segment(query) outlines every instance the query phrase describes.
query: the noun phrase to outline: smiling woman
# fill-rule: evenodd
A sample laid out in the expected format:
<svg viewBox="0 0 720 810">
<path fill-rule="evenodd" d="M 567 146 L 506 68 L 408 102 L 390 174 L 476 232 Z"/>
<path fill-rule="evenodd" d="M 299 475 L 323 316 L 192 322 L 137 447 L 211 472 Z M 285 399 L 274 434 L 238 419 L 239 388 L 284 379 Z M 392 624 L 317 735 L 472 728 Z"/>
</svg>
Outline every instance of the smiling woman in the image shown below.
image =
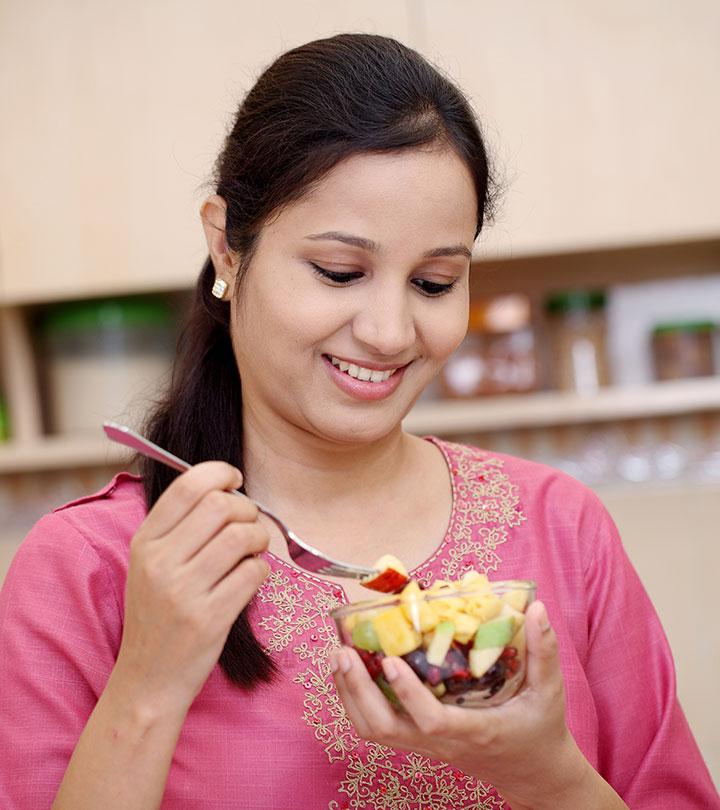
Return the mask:
<svg viewBox="0 0 720 810">
<path fill-rule="evenodd" d="M 442 810 L 508 808 L 711 808 L 718 799 L 675 698 L 672 661 L 658 620 L 603 506 L 581 484 L 539 464 L 403 432 L 402 419 L 465 335 L 468 313 L 468 277 L 472 246 L 491 208 L 494 192 L 481 132 L 461 91 L 414 51 L 388 38 L 347 33 L 292 49 L 269 66 L 243 101 L 217 164 L 214 190 L 200 208 L 208 249 L 167 397 L 148 418 L 148 438 L 196 466 L 177 477 L 155 461 L 143 461 L 142 478 L 122 473 L 100 492 L 57 510 L 36 524 L 15 558 L 0 597 L 0 709 L 0 804 L 4 808 L 154 808 L 253 808 Z M 534 579 L 540 599 L 526 613 L 527 677 L 525 689 L 501 706 L 472 710 L 437 702 L 402 658 L 387 655 L 377 665 L 406 710 L 393 711 L 353 650 L 338 651 L 329 610 L 360 595 L 357 587 L 296 568 L 279 534 L 263 520 L 251 498 L 262 502 L 321 550 L 346 561 L 369 564 L 385 551 L 400 557 L 424 588 L 473 568 L 503 579 Z"/>
</svg>

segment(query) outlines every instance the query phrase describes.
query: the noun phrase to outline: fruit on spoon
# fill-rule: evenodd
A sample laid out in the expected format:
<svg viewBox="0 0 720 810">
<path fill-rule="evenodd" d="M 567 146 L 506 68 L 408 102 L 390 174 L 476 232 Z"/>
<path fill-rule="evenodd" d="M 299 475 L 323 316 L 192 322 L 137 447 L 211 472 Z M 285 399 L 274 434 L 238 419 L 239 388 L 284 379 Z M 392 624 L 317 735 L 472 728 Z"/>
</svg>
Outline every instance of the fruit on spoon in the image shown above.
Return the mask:
<svg viewBox="0 0 720 810">
<path fill-rule="evenodd" d="M 373 566 L 378 572 L 360 580 L 360 584 L 369 589 L 384 593 L 394 593 L 398 592 L 408 583 L 409 579 L 408 572 L 400 561 L 392 555 L 387 554 L 379 558 Z"/>
</svg>

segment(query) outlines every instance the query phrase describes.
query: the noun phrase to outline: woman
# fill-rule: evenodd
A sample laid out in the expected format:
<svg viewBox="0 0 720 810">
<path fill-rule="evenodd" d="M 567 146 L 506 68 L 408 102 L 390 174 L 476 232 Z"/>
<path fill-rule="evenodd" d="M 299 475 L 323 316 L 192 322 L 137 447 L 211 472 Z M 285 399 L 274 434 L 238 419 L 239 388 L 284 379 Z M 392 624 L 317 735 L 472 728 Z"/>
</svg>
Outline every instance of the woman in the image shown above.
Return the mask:
<svg viewBox="0 0 720 810">
<path fill-rule="evenodd" d="M 263 74 L 244 102 L 218 162 L 216 188 L 201 210 L 209 251 L 169 395 L 148 426 L 150 438 L 198 466 L 179 477 L 148 461 L 140 478 L 121 473 L 104 491 L 64 507 L 39 522 L 17 555 L 2 596 L 3 752 L 2 807 L 110 808 L 523 808 L 711 808 L 718 799 L 676 701 L 670 655 L 655 614 L 624 554 L 609 517 L 592 494 L 560 473 L 521 460 L 403 433 L 400 421 L 465 335 L 471 250 L 492 201 L 486 153 L 470 109 L 458 90 L 414 52 L 381 36 L 341 35 L 288 51 Z M 385 659 L 385 673 L 409 710 L 408 718 L 393 713 L 351 650 L 337 651 L 328 610 L 365 595 L 356 585 L 308 575 L 293 566 L 278 532 L 260 517 L 252 501 L 227 492 L 241 485 L 324 551 L 351 562 L 370 563 L 383 552 L 395 553 L 426 583 L 475 567 L 500 577 L 536 578 L 541 599 L 528 612 L 529 681 L 523 693 L 500 708 L 475 711 L 439 705 L 399 659 Z"/>
</svg>

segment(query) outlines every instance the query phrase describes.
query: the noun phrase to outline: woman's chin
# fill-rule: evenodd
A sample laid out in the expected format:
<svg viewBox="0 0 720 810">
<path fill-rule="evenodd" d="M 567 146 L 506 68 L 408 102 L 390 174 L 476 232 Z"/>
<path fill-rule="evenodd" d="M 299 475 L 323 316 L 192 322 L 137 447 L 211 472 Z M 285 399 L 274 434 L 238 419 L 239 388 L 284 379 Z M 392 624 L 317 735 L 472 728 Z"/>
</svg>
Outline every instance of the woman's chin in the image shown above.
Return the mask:
<svg viewBox="0 0 720 810">
<path fill-rule="evenodd" d="M 317 438 L 336 444 L 349 446 L 354 445 L 367 445 L 384 439 L 401 429 L 401 420 L 386 418 L 356 417 L 346 419 L 330 420 L 327 416 L 316 421 L 311 429 Z"/>
</svg>

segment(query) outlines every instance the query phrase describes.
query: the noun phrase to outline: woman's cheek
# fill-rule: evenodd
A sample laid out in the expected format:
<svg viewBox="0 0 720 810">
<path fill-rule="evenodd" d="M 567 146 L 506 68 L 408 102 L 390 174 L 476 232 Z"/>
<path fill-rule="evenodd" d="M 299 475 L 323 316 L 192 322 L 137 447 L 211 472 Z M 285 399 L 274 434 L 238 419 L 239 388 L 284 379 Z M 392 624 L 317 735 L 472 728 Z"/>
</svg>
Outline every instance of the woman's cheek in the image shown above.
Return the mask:
<svg viewBox="0 0 720 810">
<path fill-rule="evenodd" d="M 432 348 L 433 357 L 443 364 L 461 344 L 467 333 L 468 319 L 467 309 L 463 309 L 463 311 L 451 314 L 435 324 L 431 334 L 428 334 L 428 341 Z"/>
</svg>

